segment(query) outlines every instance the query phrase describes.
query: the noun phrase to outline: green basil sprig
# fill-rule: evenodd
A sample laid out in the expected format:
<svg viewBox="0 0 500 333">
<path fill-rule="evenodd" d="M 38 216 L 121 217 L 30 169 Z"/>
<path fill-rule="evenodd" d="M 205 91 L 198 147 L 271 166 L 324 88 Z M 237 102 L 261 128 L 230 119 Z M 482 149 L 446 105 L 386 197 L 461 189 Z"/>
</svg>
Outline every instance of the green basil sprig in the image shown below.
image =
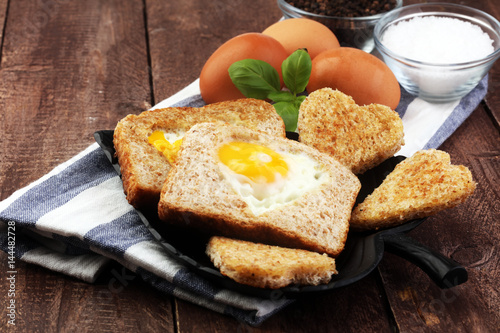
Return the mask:
<svg viewBox="0 0 500 333">
<path fill-rule="evenodd" d="M 230 77 L 235 86 L 248 98 L 264 99 L 268 99 L 272 101 L 277 113 L 282 117 L 287 131 L 295 131 L 297 127 L 298 115 L 300 105 L 306 96 L 300 94 L 304 92 L 309 80 L 311 72 L 311 59 L 307 51 L 300 49 L 292 53 L 288 58 L 283 61 L 281 68 L 282 70 L 283 80 L 287 90 L 281 90 L 279 75 L 277 71 L 268 63 L 260 60 L 250 59 L 246 59 L 233 63 L 228 69 Z"/>
</svg>

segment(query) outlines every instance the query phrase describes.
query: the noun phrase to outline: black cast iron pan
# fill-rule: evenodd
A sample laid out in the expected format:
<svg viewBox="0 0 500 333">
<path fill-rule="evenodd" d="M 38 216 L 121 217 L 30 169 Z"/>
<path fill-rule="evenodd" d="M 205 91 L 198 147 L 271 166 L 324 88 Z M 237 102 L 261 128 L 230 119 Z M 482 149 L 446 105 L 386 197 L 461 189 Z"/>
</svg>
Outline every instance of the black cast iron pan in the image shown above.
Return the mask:
<svg viewBox="0 0 500 333">
<path fill-rule="evenodd" d="M 317 286 L 290 286 L 276 290 L 261 289 L 240 284 L 224 276 L 214 267 L 205 253 L 205 249 L 209 236 L 189 230 L 171 226 L 158 220 L 156 212 L 144 212 L 138 211 L 139 215 L 144 223 L 155 237 L 170 254 L 176 257 L 199 274 L 222 287 L 259 297 L 274 298 L 278 295 L 286 295 L 292 297 L 312 294 L 347 286 L 365 277 L 377 267 L 383 256 L 385 250 L 406 259 L 419 267 L 441 288 L 449 288 L 466 282 L 468 277 L 467 272 L 460 264 L 428 248 L 405 234 L 420 225 L 425 219 L 413 220 L 396 227 L 374 232 L 349 232 L 344 250 L 336 259 L 336 264 L 339 274 L 333 276 L 330 283 Z M 361 190 L 358 196 L 358 202 L 362 201 L 369 194 L 373 191 L 404 157 L 393 157 L 359 177 L 362 184 Z M 119 175 L 120 169 L 115 153 L 112 129 L 95 132 L 94 137 L 113 166 Z M 295 133 L 288 133 L 290 139 L 296 139 Z"/>
</svg>

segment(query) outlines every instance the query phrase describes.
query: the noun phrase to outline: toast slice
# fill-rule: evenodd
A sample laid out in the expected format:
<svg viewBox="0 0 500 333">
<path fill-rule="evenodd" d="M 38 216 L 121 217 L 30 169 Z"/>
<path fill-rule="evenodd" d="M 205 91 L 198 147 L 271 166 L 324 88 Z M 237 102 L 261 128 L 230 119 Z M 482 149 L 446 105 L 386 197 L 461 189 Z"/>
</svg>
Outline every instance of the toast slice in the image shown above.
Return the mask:
<svg viewBox="0 0 500 333">
<path fill-rule="evenodd" d="M 146 111 L 138 115 L 128 115 L 117 124 L 114 133 L 114 143 L 121 170 L 124 191 L 130 204 L 139 209 L 152 209 L 156 210 L 158 203 L 162 186 L 171 167 L 171 163 L 164 154 L 155 147 L 148 139 L 155 131 L 179 140 L 191 126 L 198 123 L 220 121 L 264 131 L 274 136 L 285 137 L 285 127 L 281 118 L 276 112 L 272 105 L 264 101 L 253 99 L 241 99 L 211 104 L 200 108 L 183 107 L 169 108 Z"/>
<path fill-rule="evenodd" d="M 177 160 L 169 173 L 162 189 L 158 210 L 159 218 L 170 223 L 199 229 L 214 234 L 265 243 L 309 250 L 336 256 L 342 251 L 346 240 L 350 214 L 360 187 L 360 181 L 348 169 L 331 157 L 301 143 L 238 126 L 205 123 L 193 126 L 185 135 Z M 263 167 L 278 171 L 288 168 L 288 172 L 276 176 L 273 182 L 268 183 L 260 169 L 251 167 L 247 171 L 253 172 L 258 179 L 254 180 L 233 170 L 221 161 L 227 157 L 223 152 L 239 143 L 247 144 L 270 149 L 272 153 L 262 155 L 255 149 L 256 155 L 264 161 Z M 280 159 L 286 162 L 286 166 L 272 164 Z M 276 160 L 267 160 L 273 153 L 279 154 Z M 239 165 L 245 167 L 246 162 L 252 163 L 250 158 Z M 238 156 L 228 162 L 238 162 Z"/>
<path fill-rule="evenodd" d="M 454 207 L 463 202 L 474 192 L 476 185 L 468 168 L 461 165 L 451 165 L 450 156 L 445 152 L 433 149 L 417 151 L 414 155 L 398 164 L 395 168 L 386 178 L 380 186 L 353 210 L 350 223 L 353 230 L 371 230 L 394 226 L 413 219 L 426 217 L 445 209 Z"/>
<path fill-rule="evenodd" d="M 379 164 L 399 151 L 404 142 L 403 124 L 398 114 L 389 107 L 378 104 L 372 104 L 364 106 L 358 106 L 351 97 L 339 91 L 328 88 L 324 88 L 311 93 L 302 103 L 299 111 L 298 128 L 300 141 L 332 156 L 348 167 L 356 174 L 361 174 Z"/>
<path fill-rule="evenodd" d="M 329 282 L 333 274 L 337 274 L 335 260 L 326 255 L 299 249 L 293 249 L 256 243 L 216 236 L 210 238 L 205 252 L 221 273 L 239 283 L 259 288 L 278 289 L 292 284 L 303 285 L 314 285 L 325 284 Z"/>
</svg>

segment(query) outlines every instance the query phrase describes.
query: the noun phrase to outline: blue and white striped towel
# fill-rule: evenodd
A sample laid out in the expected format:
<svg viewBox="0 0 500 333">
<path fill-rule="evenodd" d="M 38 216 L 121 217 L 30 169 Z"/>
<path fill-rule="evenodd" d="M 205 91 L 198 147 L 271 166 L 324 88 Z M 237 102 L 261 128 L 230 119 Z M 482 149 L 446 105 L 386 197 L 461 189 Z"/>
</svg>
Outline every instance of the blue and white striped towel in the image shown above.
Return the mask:
<svg viewBox="0 0 500 333">
<path fill-rule="evenodd" d="M 219 288 L 170 257 L 152 235 L 131 206 L 126 202 L 120 179 L 96 142 L 68 161 L 58 166 L 42 178 L 19 190 L 0 203 L 0 248 L 10 255 L 13 250 L 15 258 L 75 277 L 92 283 L 110 260 L 115 260 L 161 291 L 234 317 L 250 325 L 257 325 L 294 300 L 282 298 L 269 300 L 252 297 Z M 471 93 L 460 101 L 446 104 L 429 104 L 404 92 L 397 111 L 403 119 L 406 145 L 399 154 L 407 157 L 422 148 L 437 148 L 468 117 L 481 101 L 487 90 L 487 76 Z M 157 108 L 172 106 L 200 106 L 204 104 L 199 92 L 197 80 L 177 94 L 155 106 Z M 15 246 L 9 246 L 9 234 L 8 227 L 15 227 Z"/>
</svg>

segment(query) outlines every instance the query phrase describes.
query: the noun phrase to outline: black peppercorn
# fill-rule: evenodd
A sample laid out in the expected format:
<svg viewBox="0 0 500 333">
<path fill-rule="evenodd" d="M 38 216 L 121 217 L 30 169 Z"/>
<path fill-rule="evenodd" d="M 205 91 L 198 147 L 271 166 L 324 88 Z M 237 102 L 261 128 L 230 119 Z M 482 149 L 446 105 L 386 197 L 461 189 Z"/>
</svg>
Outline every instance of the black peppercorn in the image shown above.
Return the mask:
<svg viewBox="0 0 500 333">
<path fill-rule="evenodd" d="M 369 16 L 386 12 L 395 8 L 396 6 L 396 0 L 378 0 L 374 1 L 368 0 L 346 1 L 342 0 L 313 0 L 309 1 L 303 0 L 284 0 L 292 6 L 308 12 L 321 15 L 341 17 L 356 17 Z"/>
</svg>

